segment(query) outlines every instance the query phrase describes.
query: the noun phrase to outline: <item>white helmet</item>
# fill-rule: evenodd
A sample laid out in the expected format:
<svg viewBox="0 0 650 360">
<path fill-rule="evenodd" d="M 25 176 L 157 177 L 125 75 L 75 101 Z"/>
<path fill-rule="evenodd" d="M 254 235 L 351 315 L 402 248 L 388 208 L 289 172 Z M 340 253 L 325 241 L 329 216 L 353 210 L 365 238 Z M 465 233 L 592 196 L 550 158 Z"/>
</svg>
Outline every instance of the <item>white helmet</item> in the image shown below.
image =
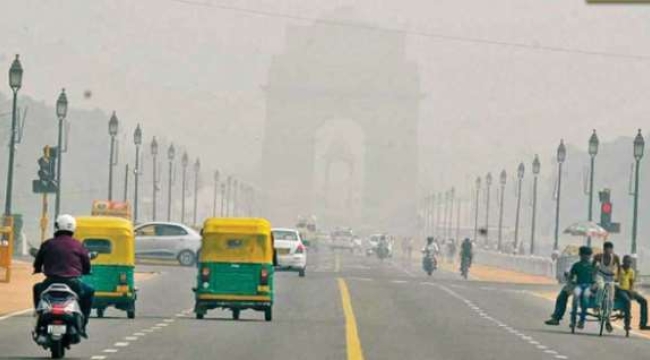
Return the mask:
<svg viewBox="0 0 650 360">
<path fill-rule="evenodd" d="M 58 216 L 55 222 L 55 231 L 68 231 L 74 233 L 76 229 L 76 221 L 74 217 L 70 215 L 66 214 L 63 214 Z"/>
</svg>

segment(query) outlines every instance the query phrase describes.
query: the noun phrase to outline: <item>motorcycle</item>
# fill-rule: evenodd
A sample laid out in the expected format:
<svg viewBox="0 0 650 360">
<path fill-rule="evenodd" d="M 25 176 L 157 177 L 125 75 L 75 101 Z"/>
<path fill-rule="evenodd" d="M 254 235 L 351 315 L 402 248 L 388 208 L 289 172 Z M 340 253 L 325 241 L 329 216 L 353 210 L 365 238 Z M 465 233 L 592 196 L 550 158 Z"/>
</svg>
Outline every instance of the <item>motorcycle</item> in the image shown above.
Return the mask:
<svg viewBox="0 0 650 360">
<path fill-rule="evenodd" d="M 384 259 L 389 257 L 390 255 L 390 250 L 387 245 L 383 244 L 379 244 L 379 245 L 376 249 L 376 253 L 378 258 L 383 261 Z"/>
<path fill-rule="evenodd" d="M 35 342 L 46 350 L 50 350 L 52 359 L 59 359 L 64 357 L 66 349 L 69 349 L 71 345 L 80 343 L 81 337 L 81 331 L 84 322 L 84 318 L 79 305 L 77 294 L 64 284 L 54 283 L 42 292 L 36 311 L 36 325 L 32 335 Z"/>
<path fill-rule="evenodd" d="M 471 265 L 471 258 L 466 256 L 463 256 L 461 259 L 461 265 L 460 269 L 461 275 L 464 279 L 467 279 L 468 277 L 469 268 Z"/>
<path fill-rule="evenodd" d="M 423 269 L 430 277 L 437 268 L 437 261 L 436 257 L 432 253 L 425 251 L 424 254 L 422 262 L 423 266 Z"/>
</svg>

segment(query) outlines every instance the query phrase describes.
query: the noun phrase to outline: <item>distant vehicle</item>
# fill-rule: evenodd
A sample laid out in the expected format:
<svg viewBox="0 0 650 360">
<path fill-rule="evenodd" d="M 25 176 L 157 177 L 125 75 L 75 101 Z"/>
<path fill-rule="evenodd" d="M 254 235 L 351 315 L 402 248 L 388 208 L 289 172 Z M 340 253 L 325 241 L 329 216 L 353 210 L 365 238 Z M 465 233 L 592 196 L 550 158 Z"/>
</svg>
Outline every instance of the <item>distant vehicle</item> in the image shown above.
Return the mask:
<svg viewBox="0 0 650 360">
<path fill-rule="evenodd" d="M 382 236 L 385 236 L 385 234 L 373 234 L 368 238 L 367 242 L 366 255 L 371 256 L 375 254 L 378 246 L 379 240 Z"/>
<path fill-rule="evenodd" d="M 319 241 L 315 215 L 305 219 L 301 217 L 296 225 L 296 229 L 300 232 L 302 241 L 304 245 L 311 249 L 316 250 L 318 249 Z"/>
<path fill-rule="evenodd" d="M 130 220 L 132 219 L 132 214 L 130 202 L 116 201 L 95 200 L 92 205 L 91 214 L 93 216 L 111 216 L 123 218 Z"/>
<path fill-rule="evenodd" d="M 136 258 L 141 259 L 176 260 L 183 266 L 191 266 L 195 264 L 201 244 L 201 236 L 198 232 L 191 228 L 182 224 L 165 222 L 150 222 L 139 225 L 135 228 L 136 244 Z"/>
<path fill-rule="evenodd" d="M 341 229 L 340 230 L 336 230 L 331 233 L 331 240 L 330 247 L 333 249 L 344 249 L 349 250 L 353 252 L 354 250 L 354 235 L 351 229 Z"/>
<path fill-rule="evenodd" d="M 277 253 L 277 264 L 276 269 L 279 271 L 297 271 L 300 277 L 304 277 L 306 272 L 307 262 L 307 249 L 301 239 L 300 231 L 294 229 L 280 228 L 274 228 L 272 231 L 274 242 L 274 247 Z"/>
</svg>

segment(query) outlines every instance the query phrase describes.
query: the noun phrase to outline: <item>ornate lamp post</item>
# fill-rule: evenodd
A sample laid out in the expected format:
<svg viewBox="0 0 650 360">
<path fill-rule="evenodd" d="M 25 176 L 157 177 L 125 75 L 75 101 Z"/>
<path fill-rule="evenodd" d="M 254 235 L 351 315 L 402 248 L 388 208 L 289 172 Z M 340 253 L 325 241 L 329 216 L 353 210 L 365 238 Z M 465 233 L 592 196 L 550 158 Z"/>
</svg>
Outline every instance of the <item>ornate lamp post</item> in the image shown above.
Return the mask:
<svg viewBox="0 0 650 360">
<path fill-rule="evenodd" d="M 490 202 L 490 191 L 492 180 L 492 176 L 490 172 L 489 171 L 485 178 L 486 192 L 486 209 L 485 220 L 486 236 L 485 243 L 489 245 L 489 224 Z"/>
<path fill-rule="evenodd" d="M 536 217 L 537 195 L 537 185 L 538 177 L 540 170 L 540 162 L 538 156 L 539 155 L 535 155 L 532 165 L 532 171 L 534 176 L 533 179 L 533 201 L 532 208 L 531 231 L 531 235 L 530 254 L 533 255 L 535 250 L 535 235 Z"/>
<path fill-rule="evenodd" d="M 117 118 L 115 112 L 113 112 L 109 122 L 110 147 L 109 167 L 109 171 L 108 198 L 109 201 L 113 199 L 113 169 L 116 164 L 115 153 L 115 138 L 118 132 L 118 127 L 119 123 Z"/>
<path fill-rule="evenodd" d="M 520 163 L 517 170 L 517 176 L 518 180 L 517 189 L 517 197 L 516 214 L 515 223 L 514 246 L 514 251 L 518 253 L 519 247 L 518 236 L 519 228 L 520 212 L 521 204 L 522 182 L 524 175 L 525 167 L 523 163 Z"/>
<path fill-rule="evenodd" d="M 212 216 L 216 218 L 217 208 L 217 202 L 219 187 L 219 180 L 220 174 L 218 170 L 215 170 L 214 175 L 214 186 L 213 203 L 213 207 Z"/>
<path fill-rule="evenodd" d="M 152 161 L 153 165 L 152 186 L 153 197 L 152 198 L 152 220 L 156 222 L 157 214 L 157 188 L 158 184 L 157 165 L 158 143 L 154 135 L 150 146 L 151 148 Z"/>
<path fill-rule="evenodd" d="M 497 248 L 500 252 L 502 249 L 502 237 L 503 221 L 504 199 L 505 187 L 507 179 L 507 175 L 504 169 L 500 174 L 500 189 L 499 218 L 498 241 Z"/>
<path fill-rule="evenodd" d="M 60 211 L 61 201 L 61 184 L 62 152 L 62 140 L 63 126 L 67 113 L 68 104 L 67 97 L 65 93 L 65 89 L 62 90 L 57 100 L 56 110 L 58 122 L 57 156 L 56 173 L 56 182 L 57 184 L 55 200 L 55 218 L 59 215 Z"/>
<path fill-rule="evenodd" d="M 594 129 L 589 141 L 588 152 L 590 156 L 590 171 L 589 186 L 588 217 L 588 221 L 592 221 L 593 203 L 593 186 L 594 174 L 595 158 L 598 152 L 599 142 L 596 132 Z M 587 237 L 587 246 L 591 247 L 591 237 Z"/>
<path fill-rule="evenodd" d="M 200 162 L 199 158 L 197 158 L 194 165 L 195 180 L 194 185 L 194 194 L 193 215 L 193 224 L 197 226 L 198 197 L 199 180 L 200 166 Z"/>
<path fill-rule="evenodd" d="M 635 182 L 634 193 L 633 214 L 632 237 L 631 252 L 634 257 L 636 257 L 637 251 L 637 236 L 638 214 L 639 183 L 639 174 L 640 162 L 644 154 L 644 139 L 642 135 L 640 128 L 633 142 L 633 150 L 635 161 Z"/>
<path fill-rule="evenodd" d="M 9 156 L 6 193 L 5 210 L 5 216 L 8 217 L 12 215 L 12 204 L 13 176 L 15 152 L 17 117 L 17 94 L 22 85 L 22 81 L 23 69 L 19 60 L 19 55 L 16 56 L 9 70 L 9 83 L 13 93 L 12 119 L 9 150 Z"/>
<path fill-rule="evenodd" d="M 189 160 L 187 152 L 184 152 L 184 153 L 181 160 L 182 170 L 182 187 L 181 210 L 181 223 L 185 224 L 185 207 L 186 187 L 186 183 L 187 167 L 189 163 Z"/>
<path fill-rule="evenodd" d="M 135 175 L 134 194 L 134 217 L 133 222 L 137 224 L 138 217 L 139 185 L 140 161 L 140 149 L 142 142 L 142 131 L 140 125 L 138 124 L 134 132 L 134 142 L 136 149 L 136 154 L 134 174 Z"/>
<path fill-rule="evenodd" d="M 172 194 L 173 170 L 173 162 L 175 155 L 175 149 L 173 144 L 171 144 L 168 149 L 169 172 L 168 193 L 167 221 L 171 221 Z"/>
<path fill-rule="evenodd" d="M 480 192 L 481 178 L 477 176 L 476 180 L 476 184 L 475 215 L 474 238 L 474 241 L 477 241 L 478 237 L 478 227 L 479 207 L 479 200 Z"/>
<path fill-rule="evenodd" d="M 558 174 L 556 206 L 555 222 L 554 237 L 554 245 L 553 249 L 555 256 L 559 255 L 558 251 L 559 235 L 559 224 L 560 208 L 561 196 L 562 174 L 562 168 L 563 164 L 566 159 L 566 148 L 562 139 L 557 149 L 557 155 L 556 157 L 558 165 Z"/>
</svg>

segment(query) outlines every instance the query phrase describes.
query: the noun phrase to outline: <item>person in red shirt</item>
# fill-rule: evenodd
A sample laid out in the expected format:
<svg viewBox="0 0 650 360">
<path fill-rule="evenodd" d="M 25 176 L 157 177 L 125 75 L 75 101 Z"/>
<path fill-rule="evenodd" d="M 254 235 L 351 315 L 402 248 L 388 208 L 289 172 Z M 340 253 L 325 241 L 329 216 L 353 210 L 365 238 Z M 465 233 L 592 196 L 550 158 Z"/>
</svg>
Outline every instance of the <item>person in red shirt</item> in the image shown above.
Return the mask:
<svg viewBox="0 0 650 360">
<path fill-rule="evenodd" d="M 34 274 L 43 273 L 46 277 L 43 282 L 35 284 L 33 288 L 33 300 L 35 309 L 40 299 L 41 293 L 50 285 L 54 283 L 62 283 L 68 285 L 79 297 L 79 305 L 84 316 L 84 327 L 81 331 L 82 336 L 86 337 L 85 328 L 91 313 L 94 289 L 82 281 L 81 277 L 90 273 L 91 267 L 89 253 L 82 243 L 73 237 L 76 226 L 76 219 L 70 215 L 59 215 L 56 220 L 54 237 L 42 243 L 33 263 Z"/>
</svg>

